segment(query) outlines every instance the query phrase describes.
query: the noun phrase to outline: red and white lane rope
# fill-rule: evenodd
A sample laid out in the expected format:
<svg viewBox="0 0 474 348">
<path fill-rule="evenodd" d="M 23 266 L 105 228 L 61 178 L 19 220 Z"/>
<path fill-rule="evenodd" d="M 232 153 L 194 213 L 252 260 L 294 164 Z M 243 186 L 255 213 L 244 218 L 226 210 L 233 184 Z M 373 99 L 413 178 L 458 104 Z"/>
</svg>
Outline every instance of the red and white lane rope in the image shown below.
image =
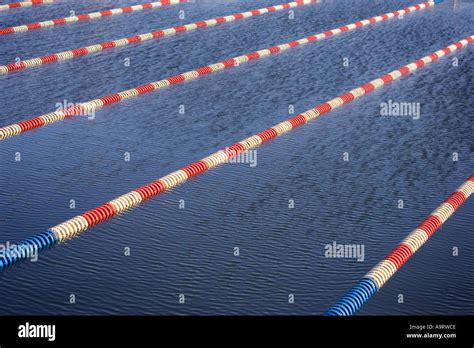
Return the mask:
<svg viewBox="0 0 474 348">
<path fill-rule="evenodd" d="M 157 8 L 165 6 L 174 5 L 187 2 L 187 0 L 162 0 L 158 1 L 119 8 L 111 9 L 90 13 L 71 16 L 62 18 L 58 18 L 46 21 L 30 23 L 28 24 L 12 27 L 0 28 L 0 35 L 6 35 L 23 32 L 44 28 L 65 24 L 67 24 L 94 19 L 128 13 Z"/>
<path fill-rule="evenodd" d="M 346 316 L 355 314 L 395 273 L 435 232 L 470 196 L 474 191 L 474 174 L 452 194 L 427 218 L 399 244 L 380 262 L 371 270 L 334 305 L 326 312 L 326 315 L 333 316 Z"/>
<path fill-rule="evenodd" d="M 349 103 L 373 91 L 425 66 L 449 53 L 467 46 L 474 41 L 473 35 L 391 72 L 300 114 L 230 146 L 216 152 L 202 159 L 115 199 L 53 227 L 17 244 L 5 252 L 9 257 L 0 258 L 0 268 L 5 268 L 27 257 L 25 251 L 35 247 L 39 251 L 57 243 L 62 242 L 77 236 L 88 229 L 113 217 L 135 207 L 152 198 L 170 189 L 183 183 L 189 179 L 227 162 L 238 154 L 257 147 L 270 140 L 284 134 L 341 106 Z M 444 205 L 436 212 L 435 216 L 423 224 L 423 230 L 429 233 L 452 213 L 451 204 L 459 204 L 459 197 L 455 196 L 449 201 L 449 205 Z M 416 235 L 406 241 L 416 247 L 424 237 Z M 381 283 L 386 275 L 382 273 L 373 278 L 381 277 Z M 470 189 L 464 192 L 466 196 Z"/>
<path fill-rule="evenodd" d="M 174 35 L 202 28 L 215 26 L 219 24 L 231 22 L 237 20 L 241 20 L 273 12 L 319 2 L 322 0 L 297 0 L 297 1 L 269 7 L 212 19 L 174 27 L 133 36 L 112 41 L 103 42 L 101 43 L 40 57 L 34 58 L 0 66 L 0 74 L 6 74 L 15 71 L 22 70 L 54 62 L 62 61 L 99 52 L 105 50 L 132 44 Z"/>
<path fill-rule="evenodd" d="M 174 84 L 178 84 L 190 80 L 195 79 L 203 75 L 211 74 L 218 71 L 238 66 L 252 60 L 259 59 L 274 54 L 302 45 L 358 28 L 390 18 L 392 18 L 397 14 L 406 13 L 432 5 L 432 1 L 427 3 L 419 4 L 406 9 L 375 17 L 340 27 L 335 29 L 283 44 L 264 49 L 232 58 L 213 64 L 157 81 L 149 83 L 124 91 L 82 103 L 70 108 L 49 113 L 27 120 L 14 124 L 0 128 L 0 141 L 26 132 L 38 128 L 55 123 L 74 116 L 83 115 L 109 104 L 117 103 L 123 100 L 164 88 Z"/>
<path fill-rule="evenodd" d="M 0 11 L 3 11 L 11 9 L 25 7 L 29 7 L 44 4 L 49 4 L 54 2 L 56 0 L 32 0 L 30 1 L 20 2 L 16 2 L 8 4 L 4 4 L 0 5 Z"/>
</svg>

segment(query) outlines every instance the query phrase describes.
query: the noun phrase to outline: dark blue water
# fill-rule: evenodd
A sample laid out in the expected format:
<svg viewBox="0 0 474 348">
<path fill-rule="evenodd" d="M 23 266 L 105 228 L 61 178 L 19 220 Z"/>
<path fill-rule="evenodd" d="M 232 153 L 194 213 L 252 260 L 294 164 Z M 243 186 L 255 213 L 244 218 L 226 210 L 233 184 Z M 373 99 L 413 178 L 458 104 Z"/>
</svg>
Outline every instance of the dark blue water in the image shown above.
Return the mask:
<svg viewBox="0 0 474 348">
<path fill-rule="evenodd" d="M 38 262 L 25 262 L 2 275 L 1 314 L 321 314 L 473 173 L 474 161 L 473 131 L 474 51 L 469 47 L 257 149 L 257 167 L 231 163 L 211 171 L 122 216 L 113 219 L 39 256 Z M 298 113 L 474 33 L 474 3 L 464 2 L 455 10 L 449 3 L 302 47 L 99 110 L 94 121 L 80 116 L 0 143 L 0 240 L 14 242 L 57 224 L 290 117 L 289 104 Z M 85 101 L 248 52 L 278 44 L 417 3 L 413 1 L 338 0 L 294 9 L 295 19 L 290 20 L 286 11 L 140 44 L 0 77 L 0 125 L 5 125 L 57 109 L 55 103 Z M 474 202 L 468 201 L 362 310 L 361 314 L 472 314 L 474 310 Z M 275 4 L 277 0 L 197 0 L 192 3 L 0 38 L 0 64 L 27 58 L 195 21 Z M 73 9 L 80 13 L 131 4 L 135 1 L 102 1 L 79 0 L 0 13 L 1 27 L 65 16 Z M 333 242 L 365 245 L 365 261 L 325 258 L 325 245 Z M 421 118 L 380 116 L 380 103 L 390 101 L 421 103 Z M 185 294 L 186 304 L 178 304 L 178 294 Z M 288 304 L 288 294 L 294 294 L 296 303 Z M 185 10 L 186 20 L 178 19 L 179 10 Z M 404 304 L 397 303 L 397 295 L 404 294 Z M 343 152 L 349 152 L 349 162 L 342 161 Z M 398 199 L 404 200 L 404 209 L 397 209 Z M 76 304 L 69 304 L 70 294 L 76 295 Z M 76 200 L 76 209 L 70 209 L 70 199 Z M 131 161 L 124 161 L 124 152 L 130 153 Z M 343 58 L 349 58 L 349 67 L 343 67 Z M 239 257 L 233 255 L 235 246 L 241 250 Z M 453 257 L 453 247 L 458 247 L 459 255 Z M 185 200 L 185 209 L 179 209 L 180 200 Z M 288 209 L 289 200 L 294 200 L 294 209 Z M 127 246 L 132 254 L 123 256 Z M 127 57 L 132 65 L 123 66 Z"/>
</svg>

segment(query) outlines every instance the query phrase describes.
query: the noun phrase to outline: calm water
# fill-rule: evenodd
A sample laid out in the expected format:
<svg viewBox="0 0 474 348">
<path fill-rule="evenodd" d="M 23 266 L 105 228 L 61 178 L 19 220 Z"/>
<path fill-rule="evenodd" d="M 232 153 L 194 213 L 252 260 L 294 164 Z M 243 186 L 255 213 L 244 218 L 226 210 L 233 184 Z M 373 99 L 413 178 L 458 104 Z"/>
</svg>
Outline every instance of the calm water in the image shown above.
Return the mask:
<svg viewBox="0 0 474 348">
<path fill-rule="evenodd" d="M 41 254 L 38 262 L 26 262 L 1 275 L 0 314 L 321 314 L 452 192 L 473 172 L 474 94 L 474 51 L 469 47 L 337 111 L 258 148 L 257 167 L 230 163 L 196 178 L 133 211 L 105 223 L 60 246 Z M 474 2 L 463 2 L 457 11 L 449 3 L 302 47 L 278 55 L 102 109 L 93 121 L 80 116 L 0 143 L 0 240 L 14 242 L 57 224 L 287 118 L 290 104 L 297 113 L 474 33 Z M 0 77 L 0 125 L 5 125 L 54 110 L 57 103 L 85 101 L 258 49 L 285 42 L 410 5 L 418 1 L 338 0 L 294 9 L 295 19 L 291 20 L 285 11 L 154 41 Z M 360 312 L 364 314 L 474 314 L 474 200 L 468 201 Z M 278 0 L 197 0 L 193 3 L 0 38 L 0 63 L 41 55 L 181 24 L 275 4 Z M 66 16 L 71 9 L 79 13 L 137 3 L 133 1 L 71 0 L 52 5 L 0 13 L 1 27 Z M 333 242 L 365 244 L 365 261 L 324 258 L 325 245 Z M 380 103 L 390 101 L 421 103 L 421 118 L 380 116 Z M 186 304 L 178 304 L 179 293 L 186 296 Z M 342 161 L 343 152 L 349 152 L 350 162 Z M 295 304 L 288 304 L 288 294 L 295 295 Z M 404 304 L 397 303 L 397 294 L 404 294 Z M 185 11 L 186 20 L 178 19 L 180 9 Z M 76 296 L 76 304 L 69 304 L 70 293 Z M 241 249 L 239 258 L 233 255 L 235 246 Z M 452 256 L 453 247 L 459 248 L 459 257 Z M 76 200 L 76 209 L 70 209 L 70 199 Z M 124 161 L 124 152 L 130 153 L 131 161 Z M 454 151 L 460 156 L 457 162 L 452 161 Z M 185 201 L 185 209 L 179 209 L 180 199 Z M 289 200 L 294 200 L 294 209 L 288 209 Z M 405 209 L 396 208 L 401 198 Z M 132 255 L 123 256 L 127 246 Z M 349 68 L 341 63 L 348 57 Z M 21 162 L 14 161 L 19 151 Z"/>
</svg>

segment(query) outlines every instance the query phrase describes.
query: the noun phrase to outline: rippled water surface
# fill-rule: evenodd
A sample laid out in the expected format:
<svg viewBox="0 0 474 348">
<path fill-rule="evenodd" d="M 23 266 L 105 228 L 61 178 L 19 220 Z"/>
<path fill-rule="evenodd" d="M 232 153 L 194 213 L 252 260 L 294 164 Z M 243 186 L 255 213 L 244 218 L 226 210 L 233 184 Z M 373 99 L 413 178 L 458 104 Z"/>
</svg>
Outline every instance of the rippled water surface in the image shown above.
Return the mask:
<svg viewBox="0 0 474 348">
<path fill-rule="evenodd" d="M 0 275 L 2 281 L 1 314 L 321 314 L 473 173 L 474 163 L 473 48 L 466 48 L 257 149 L 257 167 L 230 163 L 204 174 L 130 212 L 91 229 L 75 239 L 41 254 L 37 262 L 26 262 Z M 13 242 L 37 233 L 290 117 L 289 104 L 298 113 L 474 33 L 474 3 L 462 1 L 458 9 L 453 9 L 451 2 L 311 44 L 99 110 L 94 121 L 80 116 L 0 143 L 0 240 Z M 0 125 L 5 125 L 55 110 L 57 103 L 86 101 L 227 58 L 286 42 L 417 3 L 416 1 L 336 0 L 294 9 L 294 20 L 285 11 L 143 43 L 0 77 Z M 474 202 L 468 201 L 362 310 L 361 314 L 474 314 Z M 123 15 L 0 38 L 0 64 L 109 40 L 275 4 L 278 0 L 197 0 L 188 4 Z M 65 16 L 72 10 L 80 13 L 137 3 L 133 1 L 66 0 L 50 5 L 0 12 L 0 27 Z M 325 258 L 325 246 L 333 242 L 365 245 L 365 261 Z M 390 101 L 421 103 L 421 118 L 380 116 L 380 103 Z M 186 304 L 178 304 L 179 293 L 186 296 Z M 296 303 L 288 304 L 288 294 L 294 294 Z M 70 293 L 76 296 L 76 304 L 69 304 Z M 404 304 L 397 303 L 398 294 L 404 295 Z M 179 20 L 179 11 L 184 9 L 186 18 Z M 130 248 L 131 256 L 124 256 L 124 248 Z M 240 248 L 240 256 L 234 256 L 234 247 Z M 75 200 L 76 208 L 70 210 L 70 200 Z M 459 255 L 453 256 L 453 247 L 458 247 Z M 401 198 L 405 209 L 396 207 Z M 350 161 L 341 160 L 347 151 Z M 127 151 L 132 160 L 123 161 Z"/>
</svg>

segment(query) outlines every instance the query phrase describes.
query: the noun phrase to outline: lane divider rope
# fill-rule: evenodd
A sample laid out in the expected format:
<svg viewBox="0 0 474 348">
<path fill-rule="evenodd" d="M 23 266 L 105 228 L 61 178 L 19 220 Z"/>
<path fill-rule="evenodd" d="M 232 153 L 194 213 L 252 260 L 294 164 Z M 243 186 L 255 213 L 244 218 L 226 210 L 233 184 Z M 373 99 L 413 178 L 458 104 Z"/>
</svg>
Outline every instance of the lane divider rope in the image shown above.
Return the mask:
<svg viewBox="0 0 474 348">
<path fill-rule="evenodd" d="M 435 232 L 469 197 L 474 191 L 474 175 L 470 175 L 472 176 L 466 181 L 452 194 L 427 218 L 386 256 L 342 297 L 339 301 L 326 311 L 325 315 L 330 316 L 349 316 L 355 314 L 395 273 Z"/>
<path fill-rule="evenodd" d="M 29 7 L 44 4 L 50 4 L 54 2 L 56 0 L 29 0 L 31 1 L 17 2 L 16 2 L 8 4 L 4 4 L 0 5 L 0 11 L 3 11 L 16 8 L 25 7 Z"/>
<path fill-rule="evenodd" d="M 320 2 L 322 0 L 299 0 L 292 2 L 260 9 L 252 10 L 245 12 L 207 20 L 178 26 L 170 28 L 137 35 L 131 37 L 99 43 L 62 52 L 25 60 L 0 66 L 0 75 L 5 74 L 38 66 L 71 59 L 114 48 L 143 42 L 155 39 L 158 39 L 194 30 L 245 19 L 269 13 Z"/>
<path fill-rule="evenodd" d="M 474 41 L 473 35 L 391 72 L 302 113 L 230 146 L 174 172 L 97 207 L 7 248 L 0 258 L 0 268 L 4 269 L 39 252 L 56 244 L 73 238 L 90 228 L 130 209 L 134 208 L 152 198 L 183 183 L 189 179 L 227 162 L 238 154 L 257 147 L 270 140 L 284 134 L 341 106 L 349 103 L 373 91 L 423 67 L 447 54 L 467 46 Z M 445 219 L 451 210 L 449 206 L 445 206 L 423 225 L 422 229 L 428 232 L 432 231 L 439 223 L 438 219 Z M 458 195 L 451 199 L 449 204 L 457 204 L 461 201 L 462 197 Z M 473 189 L 461 189 L 466 198 Z M 417 243 L 417 237 L 410 238 L 410 243 Z M 382 273 L 378 277 L 384 278 L 386 274 Z M 394 272 L 390 268 L 387 272 Z"/>
<path fill-rule="evenodd" d="M 75 23 L 88 20 L 128 13 L 136 12 L 148 9 L 152 9 L 170 5 L 174 5 L 187 2 L 187 0 L 162 0 L 158 1 L 119 8 L 110 9 L 94 12 L 92 13 L 82 14 L 38 22 L 31 23 L 12 27 L 0 28 L 0 36 L 40 29 L 59 25 Z"/>
<path fill-rule="evenodd" d="M 135 97 L 142 94 L 151 92 L 168 86 L 197 78 L 204 75 L 211 74 L 226 69 L 238 66 L 249 61 L 260 59 L 292 48 L 362 27 L 392 18 L 398 15 L 411 12 L 434 5 L 432 1 L 428 1 L 405 9 L 374 17 L 324 32 L 286 43 L 239 56 L 206 66 L 157 81 L 149 83 L 127 90 L 79 104 L 69 108 L 52 112 L 7 126 L 0 128 L 0 141 L 17 135 L 79 115 L 88 114 L 94 110 L 110 104 L 117 103 L 125 99 Z"/>
</svg>

